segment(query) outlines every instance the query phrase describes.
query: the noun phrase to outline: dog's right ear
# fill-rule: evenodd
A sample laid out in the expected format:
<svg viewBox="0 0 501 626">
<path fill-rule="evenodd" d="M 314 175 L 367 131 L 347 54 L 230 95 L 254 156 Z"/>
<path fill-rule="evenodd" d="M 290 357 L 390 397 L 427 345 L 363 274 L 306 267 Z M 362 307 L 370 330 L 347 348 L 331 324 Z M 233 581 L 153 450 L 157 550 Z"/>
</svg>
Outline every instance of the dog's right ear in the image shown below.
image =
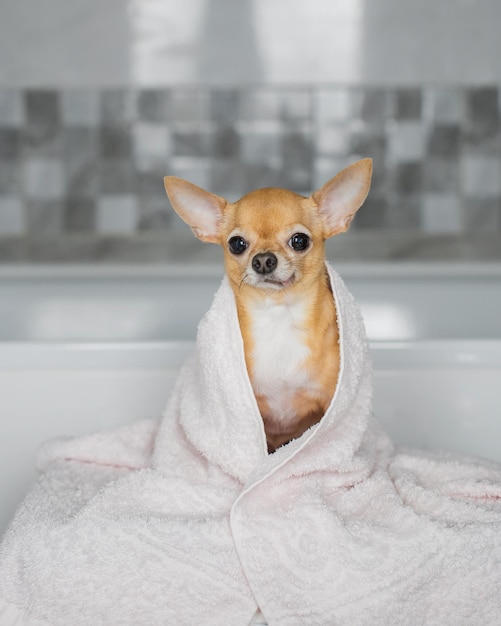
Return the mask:
<svg viewBox="0 0 501 626">
<path fill-rule="evenodd" d="M 165 190 L 174 209 L 177 213 L 192 229 L 196 237 L 205 242 L 220 243 L 220 225 L 227 202 L 224 198 L 215 195 L 189 182 L 174 176 L 166 176 L 164 180 Z"/>
<path fill-rule="evenodd" d="M 366 198 L 369 191 L 372 173 L 372 159 L 368 158 L 356 162 L 343 170 L 311 196 L 317 205 L 320 215 L 323 220 L 325 237 L 328 238 L 347 230 L 355 214 Z"/>
</svg>

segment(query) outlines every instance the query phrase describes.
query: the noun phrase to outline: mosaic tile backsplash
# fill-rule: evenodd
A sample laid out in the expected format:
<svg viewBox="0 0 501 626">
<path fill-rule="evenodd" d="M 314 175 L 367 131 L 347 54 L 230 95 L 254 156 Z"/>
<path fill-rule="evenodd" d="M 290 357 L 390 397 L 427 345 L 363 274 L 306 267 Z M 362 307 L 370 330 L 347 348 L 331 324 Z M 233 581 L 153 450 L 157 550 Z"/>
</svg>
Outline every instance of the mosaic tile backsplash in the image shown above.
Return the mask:
<svg viewBox="0 0 501 626">
<path fill-rule="evenodd" d="M 255 187 L 284 186 L 307 195 L 355 159 L 368 156 L 374 159 L 373 187 L 364 209 L 357 215 L 353 229 L 374 231 L 397 229 L 435 235 L 470 233 L 501 233 L 501 109 L 499 88 L 350 88 L 327 86 L 315 88 L 202 88 L 59 90 L 0 89 L 0 238 L 37 238 L 79 235 L 127 237 L 179 227 L 165 196 L 162 179 L 167 174 L 180 176 L 232 200 Z"/>
</svg>

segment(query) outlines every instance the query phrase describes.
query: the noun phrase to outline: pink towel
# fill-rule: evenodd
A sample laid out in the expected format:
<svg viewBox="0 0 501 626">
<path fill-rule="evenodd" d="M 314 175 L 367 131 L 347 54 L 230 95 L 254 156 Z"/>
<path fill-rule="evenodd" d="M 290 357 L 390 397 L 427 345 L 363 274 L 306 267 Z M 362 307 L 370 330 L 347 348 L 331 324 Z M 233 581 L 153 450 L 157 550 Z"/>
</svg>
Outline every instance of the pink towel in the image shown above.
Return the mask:
<svg viewBox="0 0 501 626">
<path fill-rule="evenodd" d="M 501 625 L 501 468 L 493 463 L 460 459 L 446 455 L 396 450 L 371 416 L 371 365 L 360 311 L 338 275 L 328 268 L 339 316 L 341 369 L 336 392 L 323 419 L 301 437 L 268 456 L 263 426 L 247 375 L 233 294 L 225 279 L 199 328 L 195 353 L 184 366 L 161 424 L 140 423 L 117 432 L 50 443 L 41 450 L 42 474 L 15 517 L 2 543 L 0 558 L 0 624 L 100 625 L 248 625 L 259 610 L 269 626 L 322 625 L 392 626 Z"/>
</svg>

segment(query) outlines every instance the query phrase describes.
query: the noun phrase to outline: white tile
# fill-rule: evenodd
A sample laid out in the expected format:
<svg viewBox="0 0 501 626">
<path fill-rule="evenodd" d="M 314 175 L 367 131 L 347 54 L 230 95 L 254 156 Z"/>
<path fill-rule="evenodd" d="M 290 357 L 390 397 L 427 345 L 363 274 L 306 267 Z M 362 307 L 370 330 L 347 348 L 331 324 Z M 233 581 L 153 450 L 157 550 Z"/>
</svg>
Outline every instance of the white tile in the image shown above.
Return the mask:
<svg viewBox="0 0 501 626">
<path fill-rule="evenodd" d="M 476 155 L 464 155 L 461 160 L 461 172 L 460 183 L 463 191 L 466 195 L 478 198 L 484 198 L 495 197 L 501 195 L 501 159 Z"/>
<path fill-rule="evenodd" d="M 316 97 L 316 112 L 318 119 L 324 123 L 328 121 L 336 121 L 341 122 L 349 119 L 352 115 L 352 106 L 350 92 L 347 88 L 334 88 L 332 89 L 322 89 L 317 92 Z"/>
<path fill-rule="evenodd" d="M 418 161 L 422 159 L 425 153 L 425 127 L 419 122 L 397 122 L 393 121 L 389 124 L 388 131 L 389 139 L 388 152 L 388 156 L 391 162 L 397 162 L 401 163 L 406 162 Z"/>
<path fill-rule="evenodd" d="M 282 159 L 281 141 L 282 137 L 282 133 L 261 132 L 241 133 L 240 153 L 243 162 L 249 164 L 254 164 L 259 165 L 265 163 L 271 166 L 279 166 Z"/>
<path fill-rule="evenodd" d="M 314 189 L 319 189 L 339 172 L 350 164 L 350 159 L 345 157 L 334 157 L 330 158 L 326 157 L 316 158 L 314 165 Z"/>
<path fill-rule="evenodd" d="M 171 175 L 180 177 L 193 183 L 205 189 L 210 189 L 211 179 L 210 173 L 211 171 L 211 164 L 210 159 L 206 158 L 190 157 L 175 157 L 170 160 L 166 175 Z"/>
<path fill-rule="evenodd" d="M 24 122 L 24 110 L 22 94 L 21 90 L 9 89 L 4 89 L 0 88 L 0 126 L 11 128 L 18 128 L 22 126 Z"/>
<path fill-rule="evenodd" d="M 137 161 L 141 163 L 164 161 L 171 152 L 172 146 L 170 131 L 164 125 L 156 123 L 141 122 L 134 125 L 133 130 L 133 136 L 134 154 Z"/>
<path fill-rule="evenodd" d="M 100 101 L 98 91 L 84 90 L 68 90 L 62 92 L 60 101 L 61 103 L 61 111 L 63 124 L 67 126 L 98 126 L 100 119 Z"/>
<path fill-rule="evenodd" d="M 322 125 L 322 127 L 318 129 L 316 136 L 316 148 L 318 153 L 324 155 L 343 155 L 347 153 L 349 149 L 350 139 L 350 134 L 345 125 L 338 125 L 334 126 L 326 125 Z"/>
<path fill-rule="evenodd" d="M 24 186 L 27 197 L 31 199 L 44 200 L 56 200 L 62 198 L 64 194 L 64 171 L 62 162 L 55 160 L 39 158 L 28 158 L 24 165 Z"/>
<path fill-rule="evenodd" d="M 423 195 L 422 210 L 422 227 L 424 232 L 432 234 L 449 234 L 460 233 L 462 229 L 462 217 L 460 197 L 453 194 L 428 193 Z"/>
<path fill-rule="evenodd" d="M 19 235 L 24 234 L 26 228 L 23 202 L 19 197 L 11 196 L 0 196 L 0 236 Z"/>
<path fill-rule="evenodd" d="M 98 202 L 96 218 L 96 226 L 99 234 L 116 235 L 129 235 L 134 233 L 137 227 L 139 212 L 136 198 L 129 195 L 102 195 Z"/>
<path fill-rule="evenodd" d="M 462 91 L 458 88 L 429 88 L 424 90 L 423 106 L 425 118 L 436 123 L 448 125 L 460 123 L 463 115 L 463 106 Z"/>
</svg>

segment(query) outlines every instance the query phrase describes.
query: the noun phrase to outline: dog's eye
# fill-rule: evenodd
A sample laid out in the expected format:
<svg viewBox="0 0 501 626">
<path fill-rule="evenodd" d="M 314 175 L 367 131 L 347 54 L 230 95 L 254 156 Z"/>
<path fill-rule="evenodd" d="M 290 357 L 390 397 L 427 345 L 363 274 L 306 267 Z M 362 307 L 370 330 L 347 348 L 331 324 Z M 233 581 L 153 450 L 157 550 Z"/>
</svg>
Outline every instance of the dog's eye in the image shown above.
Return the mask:
<svg viewBox="0 0 501 626">
<path fill-rule="evenodd" d="M 296 233 L 289 239 L 289 246 L 296 251 L 303 251 L 307 249 L 310 243 L 310 239 L 309 236 L 303 233 Z"/>
<path fill-rule="evenodd" d="M 233 254 L 238 255 L 243 253 L 247 249 L 248 245 L 247 241 L 240 236 L 234 236 L 229 239 L 228 244 L 230 250 Z"/>
</svg>

